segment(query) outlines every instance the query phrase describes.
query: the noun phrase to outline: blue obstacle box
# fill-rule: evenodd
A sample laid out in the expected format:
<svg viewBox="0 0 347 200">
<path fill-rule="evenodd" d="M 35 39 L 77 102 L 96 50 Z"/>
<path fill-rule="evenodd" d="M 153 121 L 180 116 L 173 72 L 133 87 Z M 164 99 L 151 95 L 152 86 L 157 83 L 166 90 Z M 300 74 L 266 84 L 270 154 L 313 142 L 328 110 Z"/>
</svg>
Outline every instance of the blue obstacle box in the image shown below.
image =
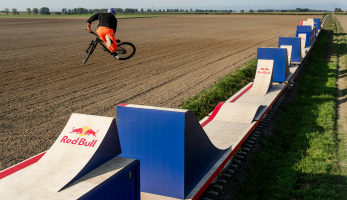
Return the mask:
<svg viewBox="0 0 347 200">
<path fill-rule="evenodd" d="M 291 62 L 300 62 L 300 54 L 301 48 L 300 44 L 301 42 L 301 38 L 295 37 L 279 37 L 279 41 L 278 45 L 279 49 L 281 45 L 288 45 L 292 46 L 292 49 Z"/>
<path fill-rule="evenodd" d="M 135 107 L 127 107 L 119 105 L 117 108 L 117 119 L 119 136 L 122 150 L 121 156 L 136 159 L 140 161 L 141 165 L 140 171 L 141 175 L 141 191 L 180 199 L 185 199 L 199 182 L 222 156 L 227 150 L 217 149 L 211 142 L 197 119 L 191 111 L 175 109 L 162 109 L 154 107 L 145 106 Z"/>
<path fill-rule="evenodd" d="M 314 19 L 314 23 L 316 30 L 316 34 L 318 34 L 318 32 L 321 28 L 321 20 L 318 18 L 314 18 L 313 21 Z"/>
<path fill-rule="evenodd" d="M 270 60 L 274 60 L 273 71 L 273 82 L 285 82 L 286 78 L 289 74 L 286 74 L 287 70 L 286 69 L 287 53 L 287 49 L 283 48 L 258 48 L 257 51 L 257 61 L 260 59 Z"/>
<path fill-rule="evenodd" d="M 313 32 L 311 26 L 305 26 L 307 25 L 301 26 L 299 25 L 297 26 L 296 37 L 298 37 L 298 35 L 304 33 L 302 34 L 306 34 L 306 42 L 305 46 L 311 46 L 314 36 L 312 33 Z"/>
</svg>

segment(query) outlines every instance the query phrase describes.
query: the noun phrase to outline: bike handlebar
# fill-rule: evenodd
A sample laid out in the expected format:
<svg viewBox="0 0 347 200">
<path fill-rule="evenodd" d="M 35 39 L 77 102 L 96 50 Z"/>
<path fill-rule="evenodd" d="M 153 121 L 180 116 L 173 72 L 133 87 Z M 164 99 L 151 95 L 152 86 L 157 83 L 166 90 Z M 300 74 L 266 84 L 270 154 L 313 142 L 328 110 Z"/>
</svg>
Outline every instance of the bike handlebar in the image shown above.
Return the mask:
<svg viewBox="0 0 347 200">
<path fill-rule="evenodd" d="M 95 32 L 91 31 L 90 33 L 96 35 L 94 36 L 98 36 Z M 86 30 L 87 30 L 87 29 L 86 28 Z"/>
</svg>

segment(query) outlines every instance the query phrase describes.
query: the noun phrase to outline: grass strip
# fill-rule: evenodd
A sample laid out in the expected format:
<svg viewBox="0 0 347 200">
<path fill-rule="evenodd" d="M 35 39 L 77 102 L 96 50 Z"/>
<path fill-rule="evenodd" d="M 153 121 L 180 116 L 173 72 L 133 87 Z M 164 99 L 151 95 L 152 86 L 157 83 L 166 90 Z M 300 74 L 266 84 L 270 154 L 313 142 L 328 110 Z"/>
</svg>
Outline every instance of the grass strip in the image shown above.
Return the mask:
<svg viewBox="0 0 347 200">
<path fill-rule="evenodd" d="M 336 131 L 336 112 L 337 90 L 336 84 L 337 76 L 337 60 L 331 60 L 332 56 L 337 54 L 337 46 L 335 38 L 337 29 L 334 18 L 330 15 L 317 43 L 308 60 L 308 64 L 304 74 L 301 80 L 297 95 L 291 104 L 286 107 L 280 118 L 276 123 L 276 127 L 272 136 L 267 137 L 261 141 L 261 148 L 253 160 L 248 172 L 247 176 L 241 185 L 238 193 L 239 199 L 343 199 L 346 197 L 343 188 L 346 184 L 346 180 L 345 176 L 341 176 L 338 166 L 336 150 L 338 142 Z"/>
<path fill-rule="evenodd" d="M 191 110 L 197 118 L 199 121 L 206 116 L 211 112 L 212 112 L 216 105 L 220 102 L 226 101 L 230 97 L 236 93 L 246 85 L 253 80 L 255 76 L 256 66 L 256 58 L 254 58 L 239 69 L 223 78 L 214 84 L 210 88 L 187 100 L 181 103 L 181 107 L 179 108 Z"/>
</svg>

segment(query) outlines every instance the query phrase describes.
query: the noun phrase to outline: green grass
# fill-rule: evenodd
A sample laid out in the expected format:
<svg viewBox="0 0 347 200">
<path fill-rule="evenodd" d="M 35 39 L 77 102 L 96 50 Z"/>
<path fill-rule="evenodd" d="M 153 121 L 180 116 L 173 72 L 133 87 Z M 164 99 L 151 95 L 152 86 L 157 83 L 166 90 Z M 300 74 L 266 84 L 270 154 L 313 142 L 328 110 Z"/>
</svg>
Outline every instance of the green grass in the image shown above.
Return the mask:
<svg viewBox="0 0 347 200">
<path fill-rule="evenodd" d="M 337 29 L 334 18 L 330 16 L 327 21 L 325 28 L 321 33 L 319 40 L 309 58 L 307 67 L 301 80 L 299 90 L 293 102 L 287 107 L 279 120 L 277 121 L 273 136 L 265 138 L 261 143 L 262 148 L 253 160 L 248 172 L 247 176 L 241 185 L 237 195 L 242 199 L 346 199 L 347 180 L 346 173 L 341 170 L 339 166 L 339 153 L 338 149 L 341 142 L 338 137 L 336 129 L 336 111 L 337 89 L 336 83 L 337 77 L 337 59 L 333 59 L 337 54 Z"/>
<path fill-rule="evenodd" d="M 220 102 L 226 101 L 230 97 L 236 93 L 246 85 L 253 80 L 255 76 L 256 62 L 256 58 L 253 58 L 252 60 L 243 66 L 239 69 L 223 78 L 213 85 L 208 89 L 204 91 L 182 103 L 181 109 L 188 109 L 192 111 L 199 121 L 206 116 L 211 112 L 212 112 L 216 105 Z"/>
</svg>

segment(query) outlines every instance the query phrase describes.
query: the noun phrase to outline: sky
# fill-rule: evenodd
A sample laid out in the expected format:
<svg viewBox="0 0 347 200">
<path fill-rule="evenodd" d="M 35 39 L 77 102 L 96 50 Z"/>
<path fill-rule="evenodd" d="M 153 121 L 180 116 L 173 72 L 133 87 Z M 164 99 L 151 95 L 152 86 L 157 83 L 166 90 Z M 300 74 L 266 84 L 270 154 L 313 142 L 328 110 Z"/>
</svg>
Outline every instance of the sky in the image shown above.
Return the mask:
<svg viewBox="0 0 347 200">
<path fill-rule="evenodd" d="M 36 8 L 47 7 L 51 10 L 61 10 L 61 8 L 76 8 L 81 7 L 90 9 L 99 8 L 107 8 L 111 7 L 120 8 L 148 8 L 152 8 L 175 7 L 179 8 L 182 7 L 189 7 L 222 6 L 231 6 L 249 4 L 250 6 L 255 5 L 272 5 L 291 4 L 295 5 L 300 4 L 323 3 L 336 2 L 343 3 L 347 4 L 347 1 L 337 0 L 292 0 L 288 1 L 278 0 L 261 0 L 263 1 L 255 0 L 189 0 L 121 0 L 123 1 L 117 0 L 57 0 L 54 1 L 50 0 L 1 0 L 1 6 L 0 10 L 7 8 L 11 9 L 16 7 L 19 11 L 23 11 L 27 8 Z"/>
</svg>

